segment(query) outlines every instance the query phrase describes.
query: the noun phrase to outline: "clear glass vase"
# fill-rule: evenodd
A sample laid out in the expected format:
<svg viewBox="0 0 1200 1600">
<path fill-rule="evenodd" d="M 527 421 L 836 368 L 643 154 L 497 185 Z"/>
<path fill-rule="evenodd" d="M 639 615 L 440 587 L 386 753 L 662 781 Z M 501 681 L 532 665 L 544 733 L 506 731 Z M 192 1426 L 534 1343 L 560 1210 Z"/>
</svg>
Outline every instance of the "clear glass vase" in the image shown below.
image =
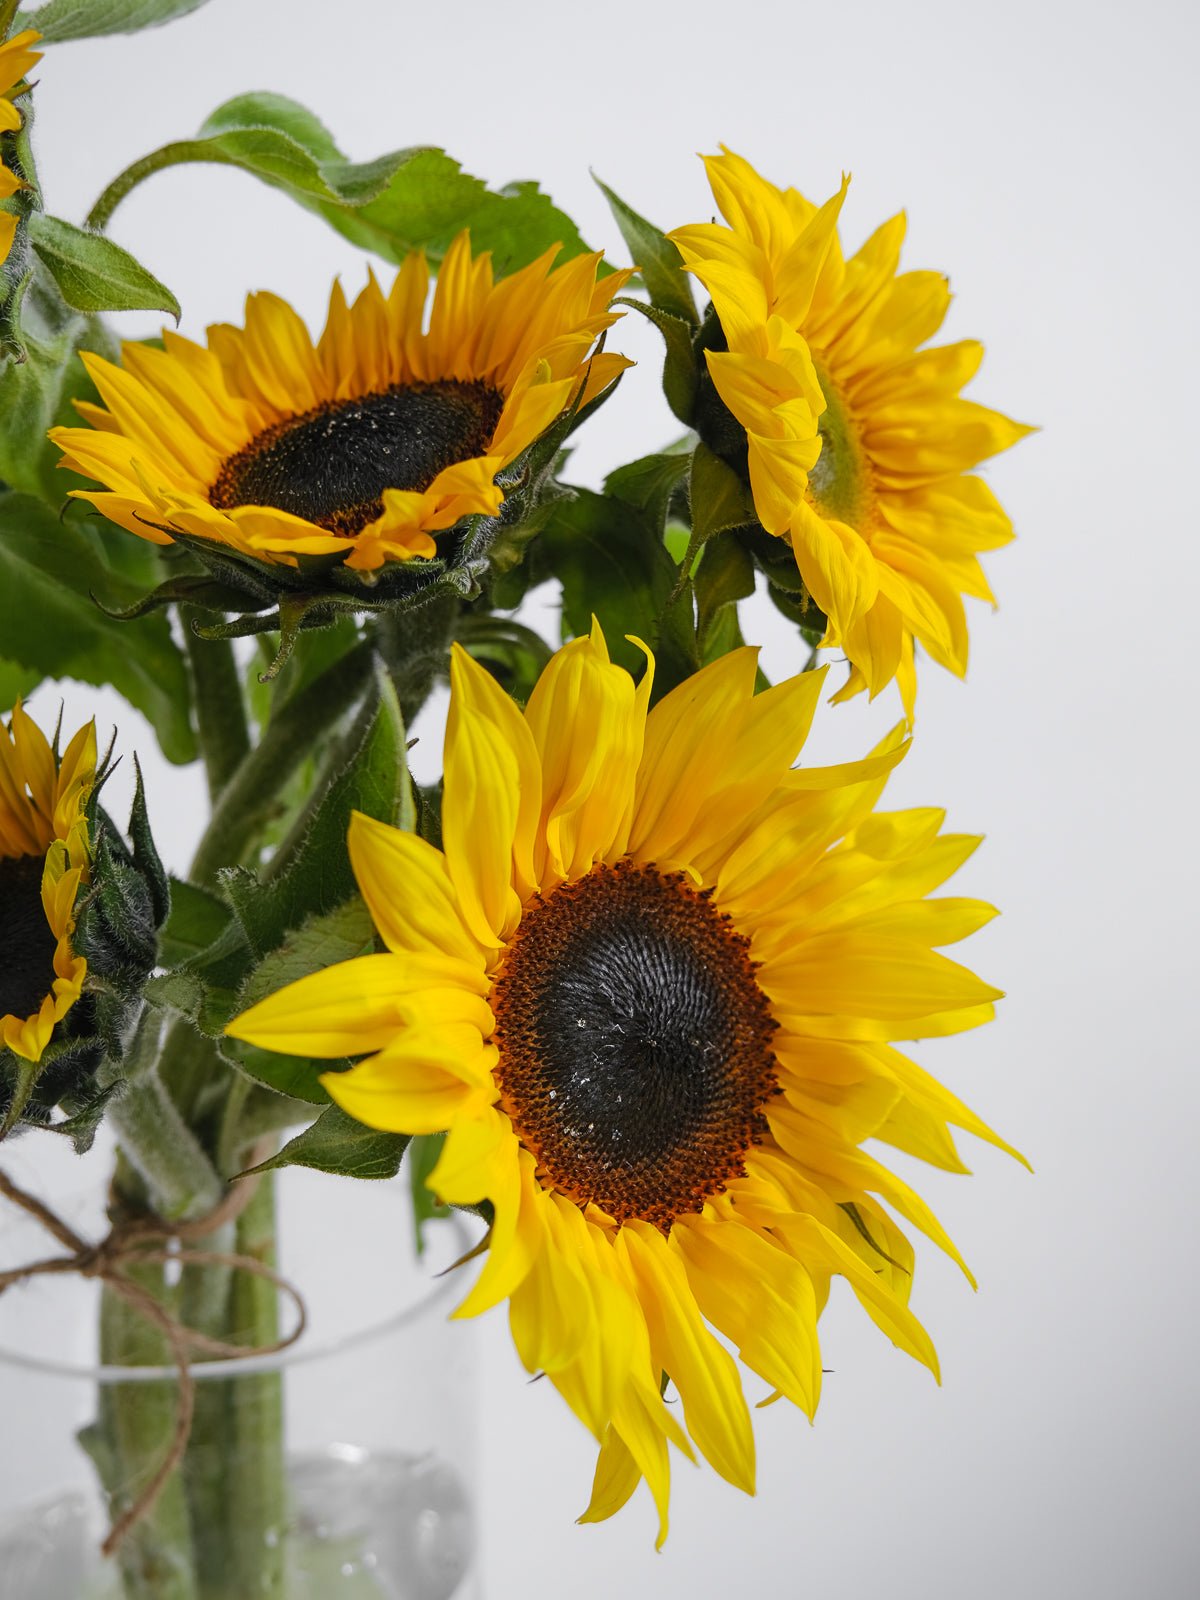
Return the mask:
<svg viewBox="0 0 1200 1600">
<path fill-rule="evenodd" d="M 475 1558 L 476 1407 L 472 1329 L 447 1317 L 466 1287 L 441 1273 L 472 1245 L 473 1234 L 461 1216 L 427 1225 L 425 1253 L 417 1252 L 410 1197 L 404 1181 L 365 1182 L 290 1168 L 276 1175 L 273 1200 L 278 1269 L 304 1296 L 308 1322 L 298 1342 L 274 1355 L 194 1362 L 195 1413 L 187 1452 L 153 1509 L 111 1560 L 99 1554 L 112 1514 L 129 1504 L 162 1459 L 177 1418 L 178 1374 L 164 1359 L 161 1335 L 90 1280 L 76 1275 L 29 1278 L 0 1295 L 0 1600 L 443 1600 L 479 1600 Z M 103 1236 L 112 1147 L 76 1158 L 51 1135 L 29 1135 L 3 1149 L 5 1171 L 89 1240 Z M 38 1224 L 0 1198 L 0 1269 L 62 1253 Z M 233 1295 L 277 1292 L 244 1274 L 225 1289 Z M 129 1360 L 101 1362 L 102 1318 L 125 1320 L 103 1332 L 105 1353 L 123 1348 Z M 178 1295 L 185 1270 L 168 1262 L 164 1282 Z M 295 1308 L 281 1295 L 278 1320 L 285 1330 L 295 1324 Z"/>
</svg>

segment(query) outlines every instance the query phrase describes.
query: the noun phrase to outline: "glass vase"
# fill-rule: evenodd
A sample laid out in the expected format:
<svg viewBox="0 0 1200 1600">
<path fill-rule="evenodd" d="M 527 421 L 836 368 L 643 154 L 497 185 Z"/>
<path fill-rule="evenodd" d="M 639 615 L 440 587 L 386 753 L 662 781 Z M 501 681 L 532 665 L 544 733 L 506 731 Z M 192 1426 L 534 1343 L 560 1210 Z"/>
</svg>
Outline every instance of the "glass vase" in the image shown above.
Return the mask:
<svg viewBox="0 0 1200 1600">
<path fill-rule="evenodd" d="M 160 1331 L 99 1282 L 76 1274 L 27 1278 L 0 1296 L 0 1600 L 461 1600 L 479 1600 L 475 1556 L 475 1405 L 472 1327 L 447 1317 L 466 1286 L 443 1272 L 474 1243 L 467 1219 L 457 1216 L 426 1224 L 424 1252 L 418 1250 L 407 1183 L 356 1181 L 289 1167 L 263 1183 L 254 1203 L 269 1210 L 278 1270 L 303 1297 L 308 1320 L 298 1340 L 280 1353 L 193 1362 L 194 1408 L 187 1448 L 151 1510 L 109 1559 L 99 1553 L 106 1532 L 160 1465 L 178 1422 L 179 1378 Z M 4 1147 L 4 1170 L 89 1240 L 103 1236 L 112 1150 L 102 1146 L 81 1160 L 50 1134 L 33 1134 Z M 265 1280 L 224 1267 L 168 1261 L 134 1269 L 170 1309 L 199 1305 L 217 1287 L 235 1309 L 228 1330 L 238 1334 L 238 1297 L 278 1294 Z M 0 1199 L 0 1269 L 51 1257 L 60 1249 L 33 1219 Z M 277 1320 L 284 1331 L 296 1324 L 296 1308 L 280 1294 Z M 261 1305 L 246 1325 L 262 1328 Z"/>
</svg>

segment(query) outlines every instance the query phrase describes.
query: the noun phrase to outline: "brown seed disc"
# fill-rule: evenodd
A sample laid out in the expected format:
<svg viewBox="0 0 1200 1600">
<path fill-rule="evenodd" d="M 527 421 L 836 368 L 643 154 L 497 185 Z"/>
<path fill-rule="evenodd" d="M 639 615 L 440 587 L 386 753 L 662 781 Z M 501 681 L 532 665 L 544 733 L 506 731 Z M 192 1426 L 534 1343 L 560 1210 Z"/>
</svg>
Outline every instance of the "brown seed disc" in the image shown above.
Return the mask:
<svg viewBox="0 0 1200 1600">
<path fill-rule="evenodd" d="M 710 891 L 696 891 L 687 878 L 624 860 L 613 867 L 599 866 L 528 908 L 506 956 L 493 993 L 502 1105 L 551 1185 L 581 1203 L 594 1202 L 620 1222 L 638 1216 L 667 1231 L 676 1216 L 693 1211 L 744 1171 L 744 1156 L 768 1131 L 762 1107 L 778 1091 L 771 1042 L 776 1025 L 756 980 L 748 942 L 713 904 Z"/>
<path fill-rule="evenodd" d="M 344 536 L 352 536 L 381 514 L 384 489 L 423 491 L 444 468 L 486 452 L 503 408 L 504 396 L 484 382 L 443 381 L 395 386 L 387 391 L 342 401 L 332 401 L 272 425 L 226 461 L 208 493 L 211 505 L 226 510 L 245 505 L 272 506 Z"/>
</svg>

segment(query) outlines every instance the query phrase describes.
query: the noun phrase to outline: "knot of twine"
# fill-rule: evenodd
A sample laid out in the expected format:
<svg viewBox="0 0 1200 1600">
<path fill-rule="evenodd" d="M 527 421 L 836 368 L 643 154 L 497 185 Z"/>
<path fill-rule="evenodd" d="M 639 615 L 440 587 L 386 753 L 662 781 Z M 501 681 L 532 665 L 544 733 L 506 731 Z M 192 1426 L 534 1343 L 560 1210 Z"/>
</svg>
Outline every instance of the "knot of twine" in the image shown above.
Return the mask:
<svg viewBox="0 0 1200 1600">
<path fill-rule="evenodd" d="M 135 1526 L 149 1513 L 186 1450 L 194 1417 L 195 1383 L 190 1361 L 194 1353 L 217 1360 L 266 1356 L 286 1349 L 298 1340 L 306 1327 L 307 1311 L 298 1289 L 256 1257 L 243 1253 L 190 1248 L 186 1241 L 203 1238 L 240 1216 L 254 1195 L 260 1176 L 254 1175 L 233 1188 L 211 1213 L 191 1221 L 171 1222 L 146 1213 L 115 1221 L 106 1236 L 96 1243 L 84 1239 L 37 1197 L 25 1191 L 0 1170 L 0 1194 L 38 1221 L 69 1253 L 0 1271 L 0 1294 L 15 1284 L 43 1275 L 72 1274 L 100 1281 L 161 1332 L 169 1346 L 179 1382 L 173 1435 L 152 1476 L 127 1510 L 116 1519 L 100 1550 L 105 1557 L 112 1556 Z M 130 1267 L 169 1263 L 197 1266 L 223 1267 L 261 1277 L 290 1299 L 297 1313 L 296 1325 L 285 1337 L 258 1346 L 218 1340 L 187 1326 L 161 1304 L 150 1291 L 125 1275 Z"/>
</svg>

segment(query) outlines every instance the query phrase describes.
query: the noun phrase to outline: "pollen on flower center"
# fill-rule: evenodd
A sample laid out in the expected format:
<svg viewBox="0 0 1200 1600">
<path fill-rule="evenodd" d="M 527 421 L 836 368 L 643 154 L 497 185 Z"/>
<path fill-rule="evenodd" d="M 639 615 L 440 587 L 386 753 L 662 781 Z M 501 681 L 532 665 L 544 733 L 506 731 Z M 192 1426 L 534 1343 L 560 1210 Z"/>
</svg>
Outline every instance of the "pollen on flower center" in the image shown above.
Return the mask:
<svg viewBox="0 0 1200 1600">
<path fill-rule="evenodd" d="M 503 410 L 504 396 L 486 382 L 443 380 L 429 383 L 408 383 L 356 398 L 328 402 L 272 425 L 226 461 L 209 491 L 210 504 L 223 511 L 246 505 L 270 506 L 302 518 L 343 536 L 353 536 L 382 513 L 382 493 L 388 489 L 423 491 L 446 467 L 485 453 Z"/>
<path fill-rule="evenodd" d="M 666 1230 L 678 1215 L 695 1211 L 744 1171 L 744 1155 L 768 1130 L 761 1108 L 778 1089 L 771 1040 L 776 1026 L 754 976 L 748 942 L 686 877 L 623 861 L 614 867 L 599 866 L 527 911 L 506 957 L 494 993 L 502 1104 L 551 1185 L 583 1204 L 593 1202 L 620 1222 L 638 1216 Z"/>
<path fill-rule="evenodd" d="M 56 941 L 43 909 L 41 887 L 44 863 L 42 856 L 29 855 L 0 859 L 0 1016 L 10 1015 L 22 1018 L 38 1013 L 42 1001 L 53 990 Z"/>
</svg>

